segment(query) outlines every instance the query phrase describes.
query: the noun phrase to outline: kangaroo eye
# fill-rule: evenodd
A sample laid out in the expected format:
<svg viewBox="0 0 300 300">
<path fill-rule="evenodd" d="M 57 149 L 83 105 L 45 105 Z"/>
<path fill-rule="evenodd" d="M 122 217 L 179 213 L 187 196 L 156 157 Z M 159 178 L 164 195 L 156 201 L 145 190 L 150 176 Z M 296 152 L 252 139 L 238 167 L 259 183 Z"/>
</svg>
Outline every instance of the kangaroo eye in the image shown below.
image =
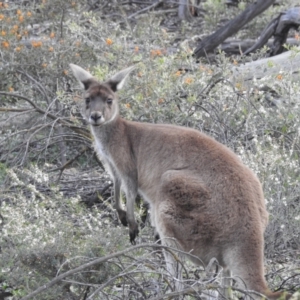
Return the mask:
<svg viewBox="0 0 300 300">
<path fill-rule="evenodd" d="M 87 106 L 90 102 L 92 100 L 90 99 L 92 98 L 89 97 L 85 98 L 85 102 Z"/>
<path fill-rule="evenodd" d="M 112 98 L 109 98 L 106 100 L 107 104 L 112 104 L 113 100 Z"/>
</svg>

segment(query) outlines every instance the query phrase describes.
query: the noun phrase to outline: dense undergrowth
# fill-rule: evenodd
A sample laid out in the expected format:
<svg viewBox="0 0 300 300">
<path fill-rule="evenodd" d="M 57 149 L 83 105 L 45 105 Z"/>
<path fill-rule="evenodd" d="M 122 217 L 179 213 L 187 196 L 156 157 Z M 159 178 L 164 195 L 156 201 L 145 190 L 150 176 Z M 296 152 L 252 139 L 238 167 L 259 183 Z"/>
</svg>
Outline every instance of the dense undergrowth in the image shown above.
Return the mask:
<svg viewBox="0 0 300 300">
<path fill-rule="evenodd" d="M 233 80 L 231 69 L 243 61 L 238 57 L 232 58 L 220 53 L 212 65 L 204 59 L 196 63 L 189 51 L 173 48 L 176 34 L 161 25 L 161 16 L 156 14 L 142 14 L 135 22 L 125 17 L 133 7 L 129 5 L 113 7 L 114 3 L 98 2 L 102 10 L 87 11 L 90 7 L 83 1 L 43 1 L 0 2 L 0 130 L 0 288 L 14 295 L 12 299 L 19 299 L 44 285 L 56 276 L 99 257 L 103 257 L 130 247 L 127 230 L 120 225 L 111 203 L 110 180 L 93 154 L 91 137 L 78 109 L 81 92 L 69 71 L 68 63 L 75 63 L 89 70 L 100 80 L 104 80 L 115 72 L 132 64 L 137 65 L 137 71 L 132 74 L 120 96 L 121 114 L 126 118 L 143 122 L 176 124 L 195 128 L 212 136 L 235 151 L 248 166 L 255 171 L 263 185 L 271 221 L 266 232 L 267 278 L 273 289 L 282 288 L 299 289 L 300 212 L 300 177 L 299 170 L 300 130 L 300 85 L 289 73 L 281 73 L 245 84 L 241 78 Z M 124 253 L 75 273 L 31 299 L 144 299 L 165 294 L 173 282 L 165 271 L 160 249 L 145 247 L 130 253 Z M 186 284 L 190 285 L 197 280 L 206 281 L 208 274 L 197 275 L 199 271 L 187 263 L 185 276 Z M 218 14 L 229 13 L 219 1 L 205 1 L 204 8 Z M 141 231 L 139 242 L 153 242 L 153 231 L 147 222 Z M 261 29 L 283 6 L 266 12 L 269 20 L 257 19 L 254 25 Z M 213 26 L 206 20 L 202 28 L 205 33 Z M 139 217 L 141 208 L 137 207 L 136 212 Z M 265 55 L 263 50 L 256 57 Z M 235 13 L 242 9 L 242 3 Z"/>
</svg>

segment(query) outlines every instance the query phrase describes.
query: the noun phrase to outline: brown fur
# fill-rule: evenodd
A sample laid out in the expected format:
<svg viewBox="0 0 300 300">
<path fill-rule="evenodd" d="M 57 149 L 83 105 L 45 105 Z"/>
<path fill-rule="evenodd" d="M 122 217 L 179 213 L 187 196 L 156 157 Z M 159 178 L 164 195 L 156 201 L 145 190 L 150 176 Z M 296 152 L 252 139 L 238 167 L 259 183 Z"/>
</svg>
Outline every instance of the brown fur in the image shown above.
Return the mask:
<svg viewBox="0 0 300 300">
<path fill-rule="evenodd" d="M 231 150 L 201 132 L 192 129 L 170 125 L 162 125 L 132 122 L 122 119 L 118 114 L 118 101 L 115 91 L 122 86 L 132 68 L 125 69 L 103 84 L 99 83 L 87 72 L 75 65 L 71 65 L 74 75 L 84 86 L 89 103 L 85 105 L 84 115 L 90 123 L 95 142 L 95 149 L 105 162 L 114 181 L 116 209 L 123 224 L 129 225 L 130 239 L 132 243 L 139 232 L 134 215 L 134 199 L 139 192 L 150 205 L 152 222 L 165 245 L 175 246 L 198 257 L 206 264 L 214 257 L 226 270 L 230 270 L 236 278 L 240 278 L 239 286 L 264 294 L 273 300 L 279 298 L 282 293 L 272 293 L 268 288 L 264 278 L 263 261 L 263 235 L 268 219 L 261 184 L 251 170 L 245 166 Z M 165 253 L 168 268 L 173 275 L 180 279 L 181 275 L 180 267 L 168 253 Z M 127 200 L 127 213 L 122 209 L 120 201 L 120 190 L 122 184 Z"/>
</svg>

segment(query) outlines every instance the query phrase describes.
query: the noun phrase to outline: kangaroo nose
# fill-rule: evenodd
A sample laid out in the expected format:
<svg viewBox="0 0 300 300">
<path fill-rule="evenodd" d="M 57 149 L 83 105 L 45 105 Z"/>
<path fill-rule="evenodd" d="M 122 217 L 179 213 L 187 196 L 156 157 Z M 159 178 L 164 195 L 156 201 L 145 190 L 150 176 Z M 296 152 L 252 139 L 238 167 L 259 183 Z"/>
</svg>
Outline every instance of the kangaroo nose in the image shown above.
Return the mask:
<svg viewBox="0 0 300 300">
<path fill-rule="evenodd" d="M 101 119 L 101 114 L 98 112 L 92 112 L 90 116 L 91 119 L 96 123 L 97 123 L 97 121 Z"/>
</svg>

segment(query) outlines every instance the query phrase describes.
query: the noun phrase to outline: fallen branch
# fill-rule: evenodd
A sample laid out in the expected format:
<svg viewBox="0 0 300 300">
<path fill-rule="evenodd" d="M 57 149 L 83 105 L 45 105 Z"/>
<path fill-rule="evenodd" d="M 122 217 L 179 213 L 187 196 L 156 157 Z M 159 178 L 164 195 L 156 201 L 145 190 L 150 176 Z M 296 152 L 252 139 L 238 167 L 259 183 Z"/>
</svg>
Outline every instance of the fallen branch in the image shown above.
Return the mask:
<svg viewBox="0 0 300 300">
<path fill-rule="evenodd" d="M 257 43 L 257 41 L 253 39 L 247 39 L 243 40 L 231 38 L 227 38 L 219 47 L 219 49 L 227 54 L 231 55 L 233 54 L 240 55 L 245 54 L 246 51 Z M 295 38 L 288 38 L 285 42 L 286 45 L 290 47 L 293 46 L 300 46 L 300 40 Z M 275 39 L 271 38 L 263 44 L 270 48 L 272 48 L 273 44 L 275 43 Z"/>
<path fill-rule="evenodd" d="M 300 46 L 294 50 L 285 52 L 279 55 L 273 56 L 274 57 L 265 58 L 255 61 L 247 63 L 243 65 L 239 66 L 233 68 L 233 77 L 234 81 L 241 80 L 241 79 L 245 81 L 250 80 L 254 78 L 258 79 L 262 78 L 266 76 L 274 75 L 275 76 L 283 72 L 291 74 L 296 77 L 299 76 L 300 54 Z"/>
</svg>

